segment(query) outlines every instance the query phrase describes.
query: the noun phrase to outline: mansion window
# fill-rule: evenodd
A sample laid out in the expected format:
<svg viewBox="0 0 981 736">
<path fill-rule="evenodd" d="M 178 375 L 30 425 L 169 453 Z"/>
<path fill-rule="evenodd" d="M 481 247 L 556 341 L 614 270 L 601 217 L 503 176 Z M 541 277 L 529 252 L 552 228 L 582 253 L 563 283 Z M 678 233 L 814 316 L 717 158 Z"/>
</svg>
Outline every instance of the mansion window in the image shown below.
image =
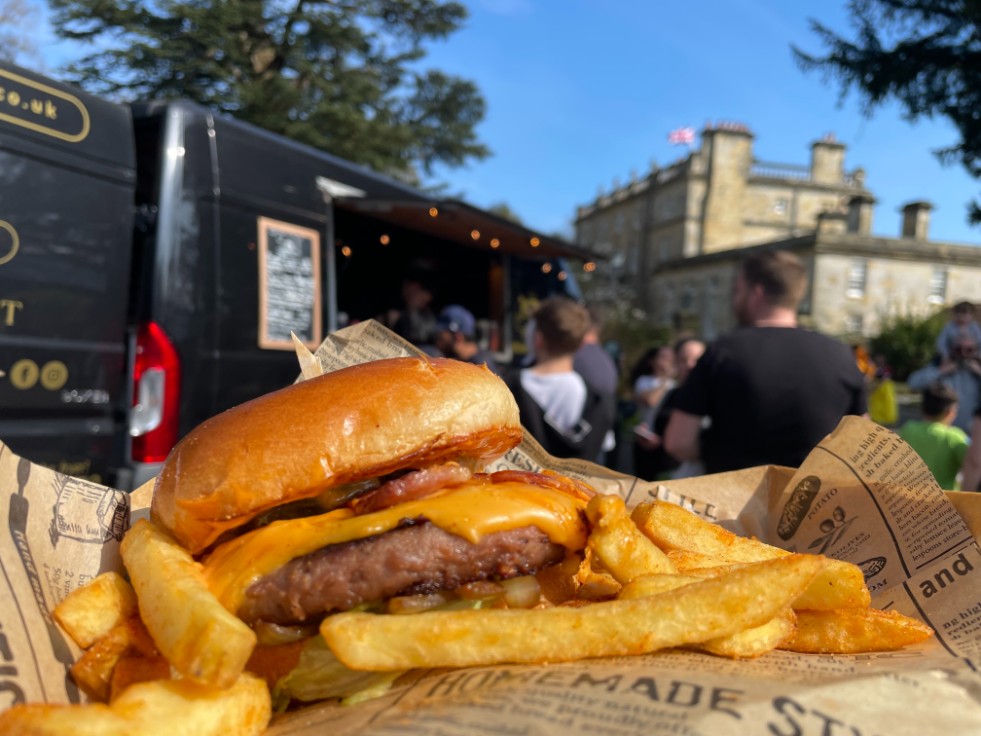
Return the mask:
<svg viewBox="0 0 981 736">
<path fill-rule="evenodd" d="M 687 283 L 683 288 L 681 298 L 681 304 L 680 306 L 683 311 L 689 312 L 694 309 L 695 299 L 695 290 L 693 286 Z"/>
<path fill-rule="evenodd" d="M 942 266 L 934 266 L 932 270 L 930 284 L 930 289 L 927 301 L 931 304 L 942 304 L 946 303 L 948 274 L 947 268 Z"/>
<path fill-rule="evenodd" d="M 866 259 L 853 259 L 849 266 L 846 296 L 850 298 L 862 298 L 865 294 L 866 288 L 868 264 Z"/>
<path fill-rule="evenodd" d="M 849 314 L 846 318 L 846 332 L 850 334 L 862 334 L 864 326 L 864 321 L 863 316 L 860 312 L 855 314 Z"/>
</svg>

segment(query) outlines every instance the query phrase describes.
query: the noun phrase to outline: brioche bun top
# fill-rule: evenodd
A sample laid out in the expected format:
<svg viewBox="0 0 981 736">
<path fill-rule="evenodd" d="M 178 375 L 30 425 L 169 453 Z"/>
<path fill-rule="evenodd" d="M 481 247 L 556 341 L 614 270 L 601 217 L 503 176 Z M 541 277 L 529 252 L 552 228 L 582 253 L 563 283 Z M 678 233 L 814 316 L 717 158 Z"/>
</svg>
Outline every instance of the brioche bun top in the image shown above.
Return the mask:
<svg viewBox="0 0 981 736">
<path fill-rule="evenodd" d="M 475 458 L 479 463 L 498 457 L 520 442 L 521 430 L 517 405 L 505 382 L 484 366 L 437 358 L 399 358 L 374 361 L 346 368 L 267 394 L 206 420 L 182 439 L 170 454 L 155 485 L 150 514 L 193 554 L 206 549 L 223 533 L 240 526 L 269 509 L 288 502 L 314 497 L 335 486 L 382 476 L 399 470 L 454 459 Z"/>
</svg>

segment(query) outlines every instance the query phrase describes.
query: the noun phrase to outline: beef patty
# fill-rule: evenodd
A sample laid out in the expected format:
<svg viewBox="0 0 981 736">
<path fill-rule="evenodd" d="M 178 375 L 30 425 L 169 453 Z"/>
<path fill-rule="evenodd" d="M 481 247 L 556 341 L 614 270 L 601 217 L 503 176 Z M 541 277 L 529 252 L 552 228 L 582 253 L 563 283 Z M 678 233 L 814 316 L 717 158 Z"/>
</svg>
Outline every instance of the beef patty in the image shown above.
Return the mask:
<svg viewBox="0 0 981 736">
<path fill-rule="evenodd" d="M 499 580 L 529 574 L 564 559 L 564 548 L 550 541 L 544 533 L 532 526 L 488 534 L 475 545 L 420 518 L 399 528 L 368 538 L 330 546 L 293 560 L 250 586 L 238 614 L 245 622 L 262 621 L 280 624 L 296 624 L 316 619 L 328 612 L 349 610 L 362 604 L 380 602 L 398 595 L 422 594 L 454 589 L 466 583 L 487 580 Z"/>
</svg>

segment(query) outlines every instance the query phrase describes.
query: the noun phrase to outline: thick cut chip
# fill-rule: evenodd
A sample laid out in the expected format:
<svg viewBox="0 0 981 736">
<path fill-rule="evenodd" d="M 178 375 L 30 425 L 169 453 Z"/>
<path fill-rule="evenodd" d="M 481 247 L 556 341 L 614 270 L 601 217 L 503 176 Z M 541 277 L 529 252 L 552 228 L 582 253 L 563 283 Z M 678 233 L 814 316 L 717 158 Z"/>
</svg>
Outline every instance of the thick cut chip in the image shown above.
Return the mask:
<svg viewBox="0 0 981 736">
<path fill-rule="evenodd" d="M 665 551 L 680 572 L 689 573 L 699 568 L 749 563 L 786 556 L 791 553 L 755 539 L 741 537 L 677 505 L 666 502 L 654 501 L 636 506 L 631 517 L 644 534 Z M 849 562 L 828 558 L 828 565 L 794 604 L 794 609 L 832 610 L 842 608 L 867 608 L 872 600 L 860 568 Z"/>
<path fill-rule="evenodd" d="M 135 589 L 143 621 L 160 651 L 176 670 L 189 679 L 202 684 L 226 687 L 232 684 L 241 673 L 256 644 L 256 634 L 239 619 L 225 609 L 208 588 L 198 563 L 167 534 L 145 519 L 141 519 L 126 533 L 121 546 L 121 553 Z"/>
<path fill-rule="evenodd" d="M 110 685 L 113 673 L 118 662 L 130 647 L 130 637 L 126 625 L 122 623 L 87 649 L 71 668 L 71 674 L 76 683 L 90 696 L 102 702 L 108 702 L 110 695 Z"/>
<path fill-rule="evenodd" d="M 627 512 L 623 499 L 613 495 L 597 495 L 589 502 L 586 512 L 591 525 L 588 545 L 604 566 L 621 585 L 639 577 L 661 573 L 673 573 L 678 571 L 662 550 L 640 531 Z"/>
<path fill-rule="evenodd" d="M 622 599 L 630 599 L 648 597 L 664 593 L 704 579 L 709 576 L 686 575 L 678 573 L 667 573 L 643 576 L 633 579 L 620 590 L 618 597 Z"/>
<path fill-rule="evenodd" d="M 774 618 L 760 626 L 751 628 L 726 636 L 691 645 L 693 649 L 731 658 L 756 658 L 776 648 L 791 637 L 796 629 L 796 616 L 790 607 L 778 613 Z M 706 578 L 689 575 L 675 574 L 661 574 L 637 578 L 623 587 L 618 596 L 622 599 L 646 597 L 663 593 L 696 582 Z"/>
<path fill-rule="evenodd" d="M 725 577 L 705 580 L 654 597 L 593 603 L 582 606 L 527 610 L 478 610 L 447 612 L 436 611 L 401 617 L 346 612 L 326 618 L 320 628 L 329 647 L 344 664 L 355 670 L 384 671 L 425 667 L 457 667 L 506 663 L 536 663 L 608 656 L 626 656 L 718 638 L 766 623 L 792 602 L 826 564 L 822 557 L 795 555 L 748 566 Z"/>
<path fill-rule="evenodd" d="M 583 557 L 573 578 L 575 589 L 575 598 L 579 600 L 592 601 L 608 600 L 616 597 L 621 587 L 619 582 L 603 565 L 591 547 L 587 546 L 584 550 Z"/>
<path fill-rule="evenodd" d="M 773 650 L 792 638 L 796 630 L 796 613 L 788 607 L 768 622 L 757 627 L 750 628 L 732 635 L 703 642 L 695 646 L 698 650 L 721 656 L 732 658 L 756 658 Z"/>
<path fill-rule="evenodd" d="M 809 653 L 856 653 L 894 650 L 924 641 L 933 634 L 932 628 L 923 623 L 894 611 L 883 611 L 875 609 L 844 609 L 835 611 L 815 611 L 803 610 L 797 612 L 798 624 L 796 634 L 779 647 L 791 651 Z"/>
<path fill-rule="evenodd" d="M 107 572 L 96 577 L 87 584 L 73 591 L 60 602 L 52 611 L 54 618 L 81 648 L 87 648 L 106 635 L 124 620 L 135 613 L 137 608 L 136 599 L 132 587 L 122 576 L 114 572 Z"/>
<path fill-rule="evenodd" d="M 110 705 L 98 704 L 83 706 L 33 704 L 16 706 L 0 714 L 0 733 L 8 736 L 130 736 L 256 736 L 265 730 L 271 715 L 269 690 L 261 679 L 245 674 L 225 690 L 187 682 L 168 680 L 136 684 L 125 691 Z"/>
</svg>

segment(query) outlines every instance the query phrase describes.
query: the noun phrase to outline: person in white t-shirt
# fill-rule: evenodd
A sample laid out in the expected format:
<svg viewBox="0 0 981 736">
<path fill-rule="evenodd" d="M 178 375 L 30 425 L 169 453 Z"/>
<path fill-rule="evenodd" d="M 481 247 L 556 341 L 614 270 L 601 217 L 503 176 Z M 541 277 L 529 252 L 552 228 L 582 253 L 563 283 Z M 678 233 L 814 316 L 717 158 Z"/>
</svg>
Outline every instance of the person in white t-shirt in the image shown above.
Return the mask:
<svg viewBox="0 0 981 736">
<path fill-rule="evenodd" d="M 521 422 L 550 454 L 561 457 L 579 457 L 592 460 L 599 456 L 606 433 L 611 429 L 615 415 L 615 407 L 611 398 L 588 389 L 584 379 L 573 369 L 573 357 L 591 323 L 590 315 L 583 305 L 562 297 L 554 297 L 544 301 L 533 316 L 534 324 L 531 336 L 535 363 L 510 378 L 509 383 L 521 409 Z"/>
</svg>

